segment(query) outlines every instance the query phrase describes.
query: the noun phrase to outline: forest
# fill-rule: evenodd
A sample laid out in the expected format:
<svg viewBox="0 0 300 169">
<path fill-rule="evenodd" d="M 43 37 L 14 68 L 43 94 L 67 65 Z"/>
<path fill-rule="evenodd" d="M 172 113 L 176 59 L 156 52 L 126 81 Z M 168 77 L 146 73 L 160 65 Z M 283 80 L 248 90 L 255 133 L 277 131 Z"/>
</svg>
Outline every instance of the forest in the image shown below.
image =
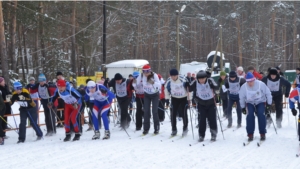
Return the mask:
<svg viewBox="0 0 300 169">
<path fill-rule="evenodd" d="M 205 62 L 209 52 L 216 49 L 219 38 L 222 43 L 222 51 L 233 69 L 239 66 L 245 67 L 252 65 L 259 71 L 266 71 L 268 67 L 280 65 L 282 70 L 295 69 L 298 65 L 300 60 L 299 45 L 299 13 L 296 9 L 300 7 L 299 1 L 158 1 L 106 1 L 105 5 L 106 25 L 106 60 L 103 59 L 103 38 L 104 2 L 102 1 L 0 1 L 0 22 L 1 26 L 0 33 L 1 49 L 0 47 L 2 76 L 7 80 L 11 78 L 18 78 L 26 81 L 29 76 L 37 77 L 39 73 L 44 73 L 48 79 L 54 79 L 57 71 L 63 71 L 66 77 L 89 76 L 101 69 L 101 65 L 124 59 L 145 59 L 149 61 L 153 70 L 167 77 L 169 69 L 176 67 L 177 45 L 177 25 L 179 32 L 179 47 L 180 63 L 186 63 L 194 61 Z M 179 12 L 183 5 L 187 5 L 184 11 Z M 220 24 L 222 28 L 222 38 L 220 38 Z"/>
</svg>

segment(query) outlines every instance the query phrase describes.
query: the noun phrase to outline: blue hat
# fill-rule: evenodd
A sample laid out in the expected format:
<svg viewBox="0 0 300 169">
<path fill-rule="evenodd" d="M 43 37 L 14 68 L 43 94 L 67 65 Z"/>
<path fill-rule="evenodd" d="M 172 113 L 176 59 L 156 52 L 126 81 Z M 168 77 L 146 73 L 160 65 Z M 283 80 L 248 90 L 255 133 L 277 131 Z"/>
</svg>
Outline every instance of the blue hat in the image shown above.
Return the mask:
<svg viewBox="0 0 300 169">
<path fill-rule="evenodd" d="M 41 82 L 46 81 L 46 79 L 45 75 L 41 73 L 38 77 L 38 81 Z"/>
<path fill-rule="evenodd" d="M 136 79 L 140 74 L 140 72 L 136 71 L 134 72 L 133 72 L 132 76 Z"/>
<path fill-rule="evenodd" d="M 13 83 L 14 88 L 22 87 L 22 84 L 18 81 L 17 81 Z"/>
<path fill-rule="evenodd" d="M 248 72 L 246 76 L 246 80 L 247 82 L 254 81 L 256 79 L 252 73 L 250 72 Z"/>
<path fill-rule="evenodd" d="M 171 69 L 170 72 L 170 76 L 174 76 L 179 74 L 177 69 Z"/>
</svg>

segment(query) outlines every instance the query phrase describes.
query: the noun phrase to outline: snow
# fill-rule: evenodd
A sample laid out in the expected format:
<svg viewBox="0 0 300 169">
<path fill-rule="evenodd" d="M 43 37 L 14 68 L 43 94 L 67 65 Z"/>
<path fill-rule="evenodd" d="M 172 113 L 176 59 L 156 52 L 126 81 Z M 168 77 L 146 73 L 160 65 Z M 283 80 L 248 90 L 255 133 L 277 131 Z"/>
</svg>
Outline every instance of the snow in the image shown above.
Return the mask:
<svg viewBox="0 0 300 169">
<path fill-rule="evenodd" d="M 205 147 L 201 143 L 197 143 L 198 135 L 195 126 L 195 118 L 193 115 L 193 122 L 195 139 L 193 139 L 191 127 L 189 122 L 189 132 L 186 138 L 180 139 L 179 136 L 169 139 L 171 131 L 171 126 L 168 114 L 161 127 L 160 134 L 156 136 L 152 136 L 153 130 L 153 125 L 148 136 L 141 137 L 142 131 L 134 132 L 135 126 L 133 121 L 127 131 L 131 138 L 130 140 L 125 132 L 114 126 L 112 118 L 110 126 L 111 132 L 111 139 L 107 140 L 91 140 L 93 131 L 85 132 L 87 125 L 84 125 L 84 132 L 79 141 L 75 142 L 63 142 L 64 134 L 64 129 L 58 127 L 56 136 L 46 137 L 40 141 L 35 141 L 36 137 L 32 128 L 28 128 L 26 142 L 21 144 L 16 144 L 19 136 L 13 131 L 6 132 L 9 139 L 5 140 L 5 145 L 1 146 L 1 168 L 77 168 L 81 167 L 86 168 L 179 168 L 223 168 L 238 169 L 243 168 L 247 169 L 258 168 L 280 169 L 284 168 L 293 169 L 300 169 L 300 159 L 295 156 L 298 149 L 298 142 L 296 132 L 295 119 L 290 112 L 290 110 L 288 115 L 284 107 L 283 124 L 283 128 L 277 129 L 278 134 L 275 133 L 273 126 L 267 129 L 267 140 L 258 148 L 256 144 L 259 138 L 258 129 L 256 123 L 255 140 L 246 147 L 242 144 L 247 140 L 245 126 L 245 115 L 242 116 L 242 128 L 233 131 L 234 127 L 224 131 L 225 141 L 222 137 L 221 131 L 218 132 L 217 141 L 213 143 L 209 143 L 210 135 L 209 129 L 206 130 Z M 181 134 L 182 130 L 182 121 L 177 121 L 178 133 Z M 12 126 L 16 126 L 11 116 L 8 121 Z M 14 114 L 18 112 L 18 106 L 15 104 L 13 107 Z M 233 125 L 236 125 L 236 113 L 233 113 Z M 227 121 L 222 121 L 222 127 L 226 129 Z M 43 123 L 43 113 L 40 113 L 41 121 Z M 45 126 L 41 126 L 42 131 L 45 133 Z M 17 124 L 19 124 L 19 117 L 16 116 Z M 222 108 L 218 107 L 220 115 Z M 275 115 L 271 114 L 274 121 Z M 101 138 L 104 132 L 102 128 Z"/>
<path fill-rule="evenodd" d="M 136 68 L 140 68 L 145 65 L 150 63 L 146 60 L 140 59 L 134 59 L 132 60 L 124 60 L 113 62 L 111 63 L 106 65 L 107 68 L 114 68 L 118 67 L 117 68 L 121 67 L 122 68 L 129 67 Z"/>
</svg>

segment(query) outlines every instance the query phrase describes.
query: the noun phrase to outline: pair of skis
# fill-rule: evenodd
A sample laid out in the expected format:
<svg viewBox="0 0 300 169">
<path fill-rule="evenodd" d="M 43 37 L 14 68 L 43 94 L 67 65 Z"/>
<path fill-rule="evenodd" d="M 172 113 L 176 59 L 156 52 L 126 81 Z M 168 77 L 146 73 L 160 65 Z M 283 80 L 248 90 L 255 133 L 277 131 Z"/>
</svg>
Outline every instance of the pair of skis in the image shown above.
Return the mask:
<svg viewBox="0 0 300 169">
<path fill-rule="evenodd" d="M 257 146 L 259 147 L 263 144 L 265 140 L 259 140 L 261 141 L 257 142 Z M 247 146 L 252 142 L 254 141 L 252 140 L 253 141 L 248 141 L 243 143 L 244 148 L 246 146 Z"/>
</svg>

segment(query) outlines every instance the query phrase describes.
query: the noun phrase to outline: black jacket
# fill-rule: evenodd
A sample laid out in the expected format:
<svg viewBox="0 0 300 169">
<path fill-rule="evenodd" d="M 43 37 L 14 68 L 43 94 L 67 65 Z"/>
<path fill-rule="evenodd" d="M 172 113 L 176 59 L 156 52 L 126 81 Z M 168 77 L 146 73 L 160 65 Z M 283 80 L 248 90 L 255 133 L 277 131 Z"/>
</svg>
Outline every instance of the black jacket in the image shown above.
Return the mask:
<svg viewBox="0 0 300 169">
<path fill-rule="evenodd" d="M 278 96 L 284 94 L 285 94 L 285 97 L 289 97 L 290 89 L 291 89 L 291 85 L 289 81 L 288 81 L 284 78 L 277 74 L 276 78 L 273 80 L 270 75 L 267 76 L 262 79 L 262 83 L 263 81 L 267 86 L 267 81 L 269 80 L 274 82 L 279 80 L 279 90 L 277 91 L 271 91 L 271 93 L 273 97 Z M 285 87 L 285 93 L 283 93 L 282 88 L 284 85 Z"/>
<path fill-rule="evenodd" d="M 215 105 L 215 100 L 214 96 L 212 99 L 207 100 L 203 100 L 200 98 L 196 96 L 197 90 L 197 83 L 200 83 L 196 80 L 194 81 L 190 84 L 190 91 L 193 91 L 193 97 L 198 104 L 205 106 L 210 106 Z M 219 89 L 217 84 L 214 80 L 214 79 L 211 78 L 207 78 L 205 82 L 205 83 L 209 82 L 208 83 L 210 87 L 210 89 L 213 89 L 214 94 L 219 92 Z"/>
<path fill-rule="evenodd" d="M 225 87 L 225 82 L 229 80 L 226 79 L 228 78 L 227 74 L 224 80 L 222 85 L 221 82 L 222 84 L 222 81 L 221 76 L 218 80 L 218 85 L 220 93 L 220 98 L 223 100 L 227 100 L 228 98 L 228 90 L 225 92 L 223 91 L 222 86 L 223 84 Z"/>
<path fill-rule="evenodd" d="M 4 87 L 0 85 L 0 92 L 1 90 L 3 100 L 6 101 L 6 95 L 12 94 L 9 90 L 7 85 L 4 86 Z M 11 105 L 9 103 L 5 103 L 6 107 L 5 114 L 11 114 Z"/>
</svg>

